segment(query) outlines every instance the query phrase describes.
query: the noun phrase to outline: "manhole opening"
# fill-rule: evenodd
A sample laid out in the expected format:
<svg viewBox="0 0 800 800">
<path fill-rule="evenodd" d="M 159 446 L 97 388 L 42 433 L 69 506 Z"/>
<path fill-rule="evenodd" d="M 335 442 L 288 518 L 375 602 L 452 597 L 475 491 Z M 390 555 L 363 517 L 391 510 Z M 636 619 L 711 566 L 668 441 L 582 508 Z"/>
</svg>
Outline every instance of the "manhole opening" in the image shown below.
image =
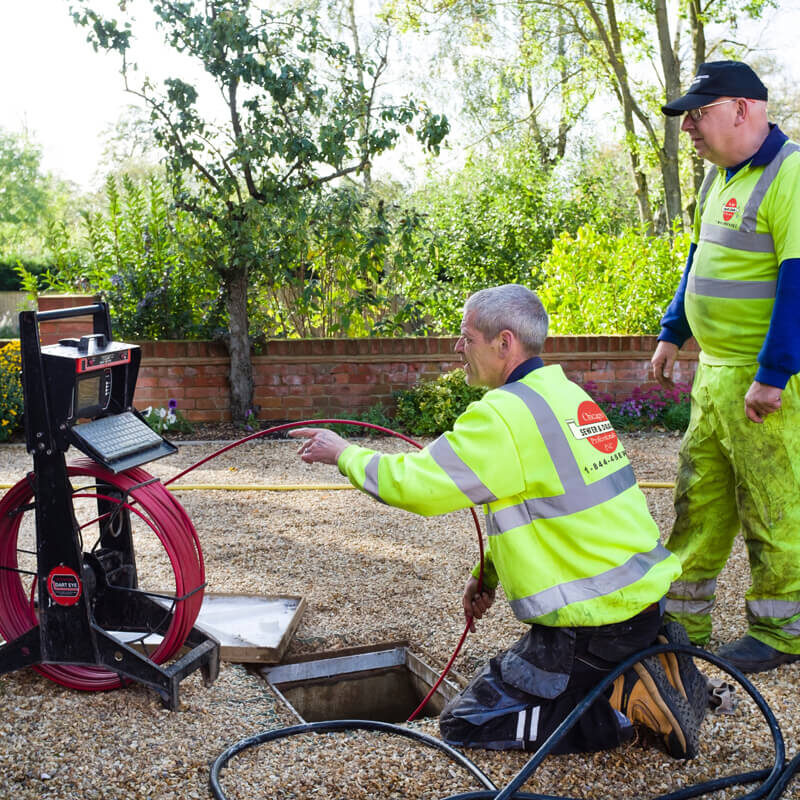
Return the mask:
<svg viewBox="0 0 800 800">
<path fill-rule="evenodd" d="M 372 651 L 343 656 L 328 655 L 314 660 L 262 669 L 262 673 L 280 698 L 302 722 L 345 719 L 364 719 L 396 723 L 406 721 L 438 680 L 438 674 L 418 656 L 403 646 L 386 650 Z M 438 716 L 447 701 L 460 690 L 454 682 L 444 680 L 419 716 Z"/>
</svg>

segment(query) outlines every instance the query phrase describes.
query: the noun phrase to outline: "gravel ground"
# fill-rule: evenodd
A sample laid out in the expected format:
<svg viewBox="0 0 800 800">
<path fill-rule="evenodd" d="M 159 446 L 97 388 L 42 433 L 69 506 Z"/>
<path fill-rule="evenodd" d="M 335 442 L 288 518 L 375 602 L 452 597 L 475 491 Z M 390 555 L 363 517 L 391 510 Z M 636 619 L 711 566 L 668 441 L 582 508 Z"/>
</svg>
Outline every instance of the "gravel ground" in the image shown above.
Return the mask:
<svg viewBox="0 0 800 800">
<path fill-rule="evenodd" d="M 437 670 L 445 665 L 461 633 L 460 590 L 477 554 L 474 524 L 468 512 L 428 520 L 380 505 L 357 492 L 326 489 L 314 491 L 185 491 L 176 493 L 199 531 L 205 557 L 209 591 L 302 595 L 309 603 L 288 651 L 292 655 L 406 639 Z M 197 672 L 181 683 L 181 707 L 167 712 L 153 692 L 137 686 L 106 693 L 83 693 L 65 689 L 27 669 L 0 677 L 0 799 L 61 798 L 65 800 L 149 798 L 160 800 L 210 797 L 209 766 L 224 749 L 245 736 L 296 723 L 258 674 L 240 665 L 223 664 L 217 682 L 206 688 Z M 222 773 L 221 783 L 231 800 L 270 798 L 439 798 L 480 788 L 452 762 L 401 737 L 359 732 L 304 737 L 261 746 L 237 756 Z M 523 790 L 583 798 L 646 798 L 714 777 L 771 766 L 772 750 L 768 729 L 752 701 L 744 698 L 734 716 L 708 716 L 701 732 L 701 755 L 686 764 L 641 741 L 604 754 L 549 757 Z M 342 484 L 343 479 L 334 468 L 303 464 L 295 455 L 294 442 L 261 440 L 238 447 L 187 475 L 184 484 L 247 485 Z M 750 579 L 741 541 L 720 578 L 712 649 L 745 633 L 742 595 Z M 797 698 L 800 663 L 753 677 L 753 682 L 778 716 L 790 758 L 800 749 Z M 515 640 L 523 630 L 502 600 L 468 640 L 455 666 L 460 675 L 470 675 L 489 657 Z M 670 433 L 622 436 L 641 481 L 673 480 L 679 439 Z M 468 755 L 500 786 L 506 784 L 527 760 L 525 754 L 469 751 Z M 145 467 L 164 480 L 214 451 L 214 443 L 182 444 L 178 454 Z M 15 483 L 31 466 L 23 446 L 0 445 L 0 483 Z M 153 585 L 168 577 L 159 548 L 146 541 L 136 546 L 140 577 Z M 672 521 L 671 491 L 646 490 L 652 512 L 664 534 Z M 425 719 L 411 726 L 438 737 L 436 720 Z M 396 439 L 377 443 L 384 451 L 408 449 Z M 713 795 L 718 799 L 743 795 L 742 787 Z M 800 799 L 799 778 L 784 796 Z"/>
</svg>

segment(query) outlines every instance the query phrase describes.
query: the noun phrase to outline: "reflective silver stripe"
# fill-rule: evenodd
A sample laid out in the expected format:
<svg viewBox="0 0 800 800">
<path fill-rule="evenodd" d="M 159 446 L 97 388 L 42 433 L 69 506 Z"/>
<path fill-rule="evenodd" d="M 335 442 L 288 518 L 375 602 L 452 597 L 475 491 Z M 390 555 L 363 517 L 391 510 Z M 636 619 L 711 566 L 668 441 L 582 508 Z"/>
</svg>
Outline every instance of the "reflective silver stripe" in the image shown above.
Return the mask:
<svg viewBox="0 0 800 800">
<path fill-rule="evenodd" d="M 670 557 L 671 553 L 659 544 L 649 552 L 636 554 L 623 564 L 593 577 L 582 578 L 557 585 L 527 597 L 513 600 L 510 604 L 517 618 L 521 620 L 538 618 L 574 603 L 596 599 L 622 589 L 640 580 L 657 564 Z"/>
<path fill-rule="evenodd" d="M 800 636 L 800 620 L 797 620 L 784 626 L 782 626 L 781 630 L 786 633 L 792 636 Z"/>
<path fill-rule="evenodd" d="M 772 599 L 760 599 L 758 600 L 748 600 L 746 603 L 747 612 L 750 619 L 770 618 L 777 619 L 786 619 L 800 615 L 800 602 L 794 601 L 784 601 Z"/>
<path fill-rule="evenodd" d="M 709 615 L 714 605 L 714 600 L 699 600 L 675 599 L 667 596 L 665 607 L 665 612 L 673 614 L 684 614 L 696 616 L 702 616 Z"/>
<path fill-rule="evenodd" d="M 543 396 L 521 382 L 515 382 L 498 388 L 517 396 L 525 404 L 536 422 L 549 455 L 555 467 L 565 491 L 585 485 L 579 466 L 574 456 L 561 426 L 552 409 Z"/>
<path fill-rule="evenodd" d="M 432 458 L 453 481 L 460 490 L 475 504 L 485 504 L 497 500 L 496 496 L 485 486 L 474 471 L 456 454 L 447 438 L 443 434 L 428 446 L 428 451 Z"/>
<path fill-rule="evenodd" d="M 380 454 L 375 454 L 369 461 L 365 469 L 365 478 L 363 487 L 364 491 L 380 502 L 385 503 L 381 498 L 379 494 L 378 481 L 378 470 L 380 458 Z"/>
<path fill-rule="evenodd" d="M 687 290 L 693 294 L 711 297 L 745 299 L 773 299 L 776 294 L 777 281 L 751 281 L 731 280 L 712 278 L 698 278 L 692 270 L 687 281 Z"/>
<path fill-rule="evenodd" d="M 697 599 L 702 600 L 708 599 L 714 596 L 717 580 L 713 578 L 695 582 L 683 581 L 676 581 L 672 583 L 668 592 L 668 597 Z"/>
<path fill-rule="evenodd" d="M 528 709 L 524 709 L 518 712 L 516 732 L 515 739 L 519 741 L 524 741 L 525 725 L 525 721 L 527 710 Z"/>
<path fill-rule="evenodd" d="M 698 205 L 701 216 L 707 195 L 715 179 L 719 173 L 719 169 L 716 167 L 712 167 L 707 173 L 705 177 L 698 196 Z"/>
<path fill-rule="evenodd" d="M 537 740 L 538 735 L 540 712 L 540 706 L 535 706 L 529 709 L 530 719 L 528 729 L 528 741 L 533 742 Z"/>
<path fill-rule="evenodd" d="M 523 401 L 535 420 L 564 490 L 562 494 L 548 497 L 530 498 L 518 504 L 498 511 L 491 514 L 493 524 L 487 531 L 489 535 L 497 535 L 535 520 L 559 517 L 585 510 L 615 497 L 633 486 L 636 482 L 632 466 L 628 464 L 601 479 L 590 484 L 586 483 L 560 423 L 544 397 L 523 383 L 516 382 L 499 388 L 516 396 Z"/>
<path fill-rule="evenodd" d="M 703 222 L 701 226 L 699 241 L 708 242 L 730 248 L 748 252 L 767 253 L 774 253 L 774 242 L 770 233 L 763 233 L 747 232 L 740 229 L 730 229 L 710 223 Z"/>
<path fill-rule="evenodd" d="M 755 233 L 758 210 L 770 186 L 783 163 L 791 154 L 800 150 L 800 146 L 792 142 L 786 142 L 769 164 L 765 166 L 763 171 L 749 197 L 742 216 L 742 221 L 739 230 L 746 233 Z"/>
<path fill-rule="evenodd" d="M 505 508 L 496 512 L 489 512 L 494 522 L 487 535 L 497 535 L 529 523 L 535 519 L 549 519 L 576 513 L 600 504 L 615 497 L 636 484 L 635 474 L 630 464 L 593 483 L 576 488 L 565 494 L 549 497 L 528 499 L 519 504 Z"/>
</svg>

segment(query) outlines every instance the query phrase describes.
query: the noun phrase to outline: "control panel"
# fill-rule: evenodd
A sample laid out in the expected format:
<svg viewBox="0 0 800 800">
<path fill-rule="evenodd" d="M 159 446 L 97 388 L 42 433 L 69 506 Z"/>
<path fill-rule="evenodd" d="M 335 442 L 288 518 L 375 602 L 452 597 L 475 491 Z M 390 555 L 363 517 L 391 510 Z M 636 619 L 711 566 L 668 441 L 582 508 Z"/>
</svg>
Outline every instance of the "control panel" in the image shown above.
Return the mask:
<svg viewBox="0 0 800 800">
<path fill-rule="evenodd" d="M 35 415 L 48 430 L 29 433 L 29 450 L 40 448 L 46 433 L 57 449 L 63 451 L 73 445 L 115 473 L 176 452 L 177 448 L 152 430 L 133 407 L 133 399 L 141 356 L 140 348 L 136 345 L 111 340 L 106 333 L 97 332 L 78 338 L 65 338 L 54 344 L 41 347 L 41 365 L 46 388 L 47 408 L 45 413 Z"/>
</svg>

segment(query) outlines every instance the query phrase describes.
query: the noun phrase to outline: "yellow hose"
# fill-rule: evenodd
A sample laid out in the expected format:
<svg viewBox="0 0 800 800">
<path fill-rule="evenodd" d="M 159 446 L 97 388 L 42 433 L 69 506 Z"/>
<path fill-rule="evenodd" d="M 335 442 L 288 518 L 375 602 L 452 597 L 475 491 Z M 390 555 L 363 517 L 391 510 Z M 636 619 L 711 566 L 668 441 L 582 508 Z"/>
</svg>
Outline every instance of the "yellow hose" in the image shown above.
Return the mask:
<svg viewBox="0 0 800 800">
<path fill-rule="evenodd" d="M 351 490 L 356 488 L 350 484 L 337 484 L 257 485 L 227 485 L 205 484 L 192 484 L 182 485 L 178 484 L 167 487 L 170 491 L 193 491 L 198 490 L 221 491 L 310 491 Z M 638 484 L 641 488 L 658 489 L 674 488 L 674 482 L 657 482 L 642 481 Z M 0 489 L 8 489 L 15 484 L 0 484 Z"/>
<path fill-rule="evenodd" d="M 220 491 L 316 491 L 339 490 L 351 490 L 356 488 L 350 484 L 319 484 L 297 485 L 225 485 L 203 484 L 190 484 L 184 485 L 179 484 L 167 486 L 168 490 L 175 491 L 211 490 Z"/>
</svg>

